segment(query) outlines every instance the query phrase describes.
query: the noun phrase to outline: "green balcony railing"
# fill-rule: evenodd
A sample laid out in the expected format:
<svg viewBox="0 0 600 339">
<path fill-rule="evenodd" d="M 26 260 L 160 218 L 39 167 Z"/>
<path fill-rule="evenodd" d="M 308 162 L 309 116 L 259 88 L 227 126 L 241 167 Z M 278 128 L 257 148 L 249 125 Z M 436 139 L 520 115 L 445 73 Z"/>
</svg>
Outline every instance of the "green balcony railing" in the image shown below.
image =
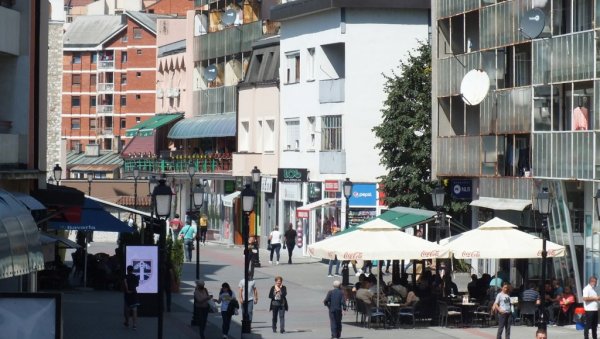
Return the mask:
<svg viewBox="0 0 600 339">
<path fill-rule="evenodd" d="M 230 154 L 212 154 L 208 155 L 201 155 L 179 156 L 167 159 L 145 158 L 128 158 L 124 159 L 124 172 L 133 172 L 136 165 L 140 171 L 144 172 L 167 173 L 187 173 L 190 162 L 194 165 L 197 173 L 221 173 L 231 171 L 232 158 Z"/>
</svg>

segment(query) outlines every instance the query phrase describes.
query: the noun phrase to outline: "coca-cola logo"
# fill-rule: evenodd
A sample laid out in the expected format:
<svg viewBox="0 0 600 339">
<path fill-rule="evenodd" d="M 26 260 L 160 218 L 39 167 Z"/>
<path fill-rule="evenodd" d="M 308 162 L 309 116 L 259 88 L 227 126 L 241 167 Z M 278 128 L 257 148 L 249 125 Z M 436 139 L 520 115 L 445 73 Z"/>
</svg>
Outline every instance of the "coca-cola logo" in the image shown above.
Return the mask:
<svg viewBox="0 0 600 339">
<path fill-rule="evenodd" d="M 346 252 L 342 255 L 344 261 L 345 260 L 362 260 L 363 256 L 363 253 L 361 252 Z"/>
<path fill-rule="evenodd" d="M 557 255 L 558 255 L 558 250 L 552 249 L 551 250 L 547 250 L 547 257 L 553 257 Z M 540 257 L 542 256 L 542 250 L 540 250 L 537 252 L 537 256 Z"/>
<path fill-rule="evenodd" d="M 422 251 L 421 254 L 421 258 L 435 258 L 439 257 L 439 251 L 437 250 L 433 250 L 429 251 Z"/>
<path fill-rule="evenodd" d="M 463 251 L 462 253 L 462 257 L 465 258 L 480 258 L 481 254 L 480 255 L 480 251 Z"/>
</svg>

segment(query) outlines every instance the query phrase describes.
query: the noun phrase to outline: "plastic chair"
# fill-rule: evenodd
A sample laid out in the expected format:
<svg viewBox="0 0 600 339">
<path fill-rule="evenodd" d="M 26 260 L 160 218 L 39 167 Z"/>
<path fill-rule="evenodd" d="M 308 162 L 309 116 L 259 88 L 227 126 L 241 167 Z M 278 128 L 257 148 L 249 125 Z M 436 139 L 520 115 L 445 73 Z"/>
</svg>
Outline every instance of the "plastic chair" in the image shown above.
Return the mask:
<svg viewBox="0 0 600 339">
<path fill-rule="evenodd" d="M 479 306 L 474 313 L 474 323 L 480 323 L 482 327 L 487 326 L 491 325 L 490 324 L 491 317 L 490 306 L 486 305 L 487 306 Z"/>
<path fill-rule="evenodd" d="M 530 316 L 532 317 L 532 321 L 531 326 L 532 326 L 537 323 L 537 313 L 538 307 L 535 303 L 535 301 L 522 301 L 519 306 L 520 316 L 522 320 L 522 322 L 525 322 L 526 317 Z"/>
</svg>

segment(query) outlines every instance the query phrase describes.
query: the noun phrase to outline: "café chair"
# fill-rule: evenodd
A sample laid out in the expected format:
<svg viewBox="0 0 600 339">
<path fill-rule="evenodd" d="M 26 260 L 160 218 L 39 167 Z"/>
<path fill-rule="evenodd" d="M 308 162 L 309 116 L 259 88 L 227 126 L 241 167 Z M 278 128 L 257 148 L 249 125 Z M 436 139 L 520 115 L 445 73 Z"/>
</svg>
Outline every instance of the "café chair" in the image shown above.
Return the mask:
<svg viewBox="0 0 600 339">
<path fill-rule="evenodd" d="M 438 300 L 438 322 L 439 326 L 447 327 L 449 318 L 455 318 L 455 325 L 457 328 L 459 323 L 463 323 L 462 312 L 460 308 L 453 306 L 449 306 L 444 302 Z"/>
</svg>

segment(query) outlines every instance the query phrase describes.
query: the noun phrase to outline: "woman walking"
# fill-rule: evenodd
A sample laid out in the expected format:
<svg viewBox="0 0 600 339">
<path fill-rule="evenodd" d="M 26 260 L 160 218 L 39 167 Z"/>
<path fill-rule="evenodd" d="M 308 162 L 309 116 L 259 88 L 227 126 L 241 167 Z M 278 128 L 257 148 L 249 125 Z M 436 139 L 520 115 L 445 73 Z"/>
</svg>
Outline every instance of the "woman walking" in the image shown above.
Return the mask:
<svg viewBox="0 0 600 339">
<path fill-rule="evenodd" d="M 279 315 L 280 323 L 280 333 L 285 333 L 285 312 L 288 311 L 288 305 L 286 297 L 287 295 L 287 291 L 286 286 L 282 285 L 283 280 L 281 276 L 275 276 L 275 285 L 271 287 L 269 294 L 269 298 L 271 299 L 270 308 L 270 312 L 271 310 L 273 315 L 272 320 L 272 328 L 274 333 L 278 332 L 277 331 L 277 318 Z"/>
<path fill-rule="evenodd" d="M 223 338 L 226 339 L 228 338 L 228 334 L 230 327 L 231 320 L 233 313 L 231 313 L 229 307 L 230 303 L 234 300 L 233 294 L 229 285 L 226 281 L 222 286 L 221 290 L 220 290 L 218 299 L 213 300 L 221 305 L 222 325 L 222 330 Z"/>
<path fill-rule="evenodd" d="M 269 264 L 273 264 L 273 257 L 274 251 L 276 254 L 276 265 L 280 264 L 279 263 L 280 257 L 281 241 L 282 235 L 279 231 L 277 226 L 275 226 L 274 230 L 271 232 L 268 239 L 269 239 L 271 246 L 271 248 Z"/>
<path fill-rule="evenodd" d="M 205 287 L 205 283 L 201 280 L 196 280 L 196 288 L 194 294 L 195 305 L 199 319 L 198 322 L 200 337 L 202 339 L 206 339 L 204 332 L 206 326 L 209 309 L 209 302 L 214 296 L 210 295 Z"/>
</svg>

